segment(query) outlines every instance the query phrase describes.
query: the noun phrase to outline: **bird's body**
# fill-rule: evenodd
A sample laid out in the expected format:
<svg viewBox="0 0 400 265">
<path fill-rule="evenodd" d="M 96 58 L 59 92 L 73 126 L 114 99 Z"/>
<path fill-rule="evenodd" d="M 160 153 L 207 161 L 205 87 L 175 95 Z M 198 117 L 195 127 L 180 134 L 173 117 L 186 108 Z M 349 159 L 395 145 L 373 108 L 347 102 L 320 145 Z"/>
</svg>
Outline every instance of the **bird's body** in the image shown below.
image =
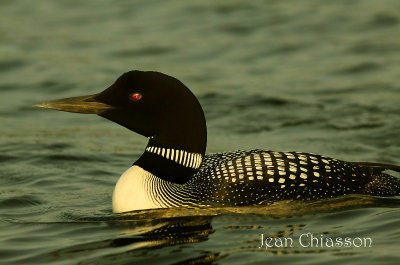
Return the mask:
<svg viewBox="0 0 400 265">
<path fill-rule="evenodd" d="M 149 142 L 142 156 L 120 177 L 113 194 L 113 212 L 125 212 L 135 210 L 187 206 L 235 206 L 254 205 L 283 200 L 314 200 L 337 197 L 348 194 L 360 194 L 378 196 L 400 196 L 400 179 L 381 172 L 387 169 L 400 171 L 400 166 L 372 163 L 346 162 L 318 155 L 298 152 L 276 152 L 263 150 L 239 151 L 205 155 L 207 138 L 205 118 L 199 103 L 193 94 L 178 79 L 156 72 L 131 71 L 124 74 L 111 86 L 103 92 L 94 95 L 53 101 L 37 105 L 41 107 L 74 112 L 97 114 L 149 138 Z"/>
<path fill-rule="evenodd" d="M 128 169 L 120 178 L 115 189 L 113 199 L 113 209 L 117 212 L 123 212 L 143 209 L 188 206 L 238 206 L 255 205 L 284 200 L 315 200 L 331 198 L 351 194 L 359 194 L 381 196 L 394 196 L 399 195 L 400 181 L 396 178 L 383 173 L 375 173 L 370 168 L 318 155 L 298 152 L 277 152 L 261 150 L 209 154 L 205 156 L 199 169 L 187 183 L 179 184 L 161 179 L 135 165 Z M 385 180 L 378 185 L 370 185 L 375 180 Z"/>
</svg>

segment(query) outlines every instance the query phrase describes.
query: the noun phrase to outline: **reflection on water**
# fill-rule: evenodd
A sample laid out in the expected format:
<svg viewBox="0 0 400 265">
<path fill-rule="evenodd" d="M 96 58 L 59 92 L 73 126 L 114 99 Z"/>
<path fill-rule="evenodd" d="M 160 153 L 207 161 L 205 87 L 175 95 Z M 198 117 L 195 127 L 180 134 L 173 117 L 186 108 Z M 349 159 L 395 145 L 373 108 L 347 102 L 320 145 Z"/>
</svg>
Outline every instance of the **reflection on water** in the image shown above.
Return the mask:
<svg viewBox="0 0 400 265">
<path fill-rule="evenodd" d="M 128 260 L 132 258 L 159 262 L 160 255 L 171 255 L 169 262 L 178 261 L 182 264 L 210 264 L 215 261 L 227 258 L 233 253 L 254 253 L 266 255 L 284 255 L 322 253 L 343 253 L 343 255 L 356 255 L 360 250 L 356 248 L 335 247 L 331 248 L 325 246 L 303 247 L 299 242 L 303 234 L 303 244 L 310 244 L 310 239 L 307 233 L 311 233 L 322 242 L 322 237 L 362 237 L 363 233 L 348 232 L 344 233 L 339 232 L 342 226 L 331 227 L 331 231 L 318 226 L 310 227 L 308 218 L 317 214 L 328 213 L 326 223 L 334 223 L 343 218 L 353 219 L 353 215 L 345 217 L 347 212 L 354 209 L 381 207 L 399 207 L 400 199 L 385 199 L 360 196 L 346 196 L 325 201 L 311 202 L 287 201 L 279 202 L 266 206 L 213 208 L 179 208 L 146 210 L 104 217 L 82 217 L 72 216 L 68 217 L 76 224 L 106 224 L 104 229 L 118 232 L 111 238 L 91 241 L 87 243 L 76 244 L 34 257 L 34 259 L 44 262 L 60 259 L 72 259 L 78 256 L 86 256 L 79 264 L 90 264 L 95 263 L 108 264 L 116 260 Z M 218 236 L 219 243 L 225 247 L 211 248 L 206 251 L 200 251 L 189 258 L 178 255 L 172 258 L 176 252 L 180 253 L 187 248 L 194 248 L 201 243 L 206 244 L 217 230 L 223 234 L 227 232 L 227 236 Z M 267 247 L 261 244 L 261 233 L 264 238 L 293 239 L 292 245 Z M 102 260 L 98 260 L 98 253 L 102 253 Z M 161 250 L 159 254 L 155 249 Z"/>
</svg>

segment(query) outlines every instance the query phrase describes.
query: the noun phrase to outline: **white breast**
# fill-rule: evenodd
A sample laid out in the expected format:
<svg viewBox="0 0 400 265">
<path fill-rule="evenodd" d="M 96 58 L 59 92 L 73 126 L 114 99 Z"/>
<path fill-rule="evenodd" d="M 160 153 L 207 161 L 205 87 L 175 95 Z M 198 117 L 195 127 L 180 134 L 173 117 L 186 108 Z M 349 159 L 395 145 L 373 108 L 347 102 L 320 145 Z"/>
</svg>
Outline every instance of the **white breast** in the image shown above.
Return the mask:
<svg viewBox="0 0 400 265">
<path fill-rule="evenodd" d="M 154 188 L 155 180 L 156 177 L 147 171 L 138 166 L 133 166 L 123 173 L 123 174 L 119 179 L 115 187 L 113 195 L 113 212 L 118 213 L 144 209 L 161 208 L 169 207 L 159 199 Z"/>
</svg>

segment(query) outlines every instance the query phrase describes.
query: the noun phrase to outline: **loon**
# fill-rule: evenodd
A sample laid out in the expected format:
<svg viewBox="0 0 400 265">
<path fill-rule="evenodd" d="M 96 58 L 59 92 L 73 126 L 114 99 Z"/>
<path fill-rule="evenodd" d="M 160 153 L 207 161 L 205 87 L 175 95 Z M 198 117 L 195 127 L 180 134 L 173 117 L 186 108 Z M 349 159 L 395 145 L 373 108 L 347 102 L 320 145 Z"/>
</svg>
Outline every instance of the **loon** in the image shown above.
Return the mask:
<svg viewBox="0 0 400 265">
<path fill-rule="evenodd" d="M 280 152 L 261 150 L 241 151 L 206 154 L 207 133 L 205 117 L 199 102 L 192 92 L 178 79 L 159 72 L 134 70 L 124 73 L 108 88 L 98 94 L 55 100 L 33 106 L 77 113 L 95 114 L 117 123 L 139 134 L 146 136 L 149 140 L 144 152 L 136 162 L 122 174 L 115 187 L 112 200 L 114 213 L 119 213 L 137 210 L 188 206 L 212 207 L 258 205 L 284 200 L 321 200 L 351 194 L 378 196 L 400 196 L 400 179 L 382 172 L 386 170 L 400 171 L 400 166 L 386 164 L 362 162 L 347 162 L 319 155 L 300 152 Z"/>
</svg>

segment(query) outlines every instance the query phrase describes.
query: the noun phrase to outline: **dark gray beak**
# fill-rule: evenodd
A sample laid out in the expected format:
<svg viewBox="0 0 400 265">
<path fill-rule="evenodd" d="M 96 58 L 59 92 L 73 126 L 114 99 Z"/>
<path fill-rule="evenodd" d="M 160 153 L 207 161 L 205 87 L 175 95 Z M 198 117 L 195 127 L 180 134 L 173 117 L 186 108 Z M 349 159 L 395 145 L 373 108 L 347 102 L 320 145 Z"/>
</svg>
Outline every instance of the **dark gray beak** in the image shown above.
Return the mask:
<svg viewBox="0 0 400 265">
<path fill-rule="evenodd" d="M 32 106 L 36 107 L 45 108 L 63 111 L 76 113 L 93 114 L 101 114 L 109 110 L 115 109 L 115 107 L 109 105 L 99 101 L 94 97 L 98 95 L 97 94 L 93 95 L 68 98 L 50 101 L 34 105 Z"/>
</svg>

